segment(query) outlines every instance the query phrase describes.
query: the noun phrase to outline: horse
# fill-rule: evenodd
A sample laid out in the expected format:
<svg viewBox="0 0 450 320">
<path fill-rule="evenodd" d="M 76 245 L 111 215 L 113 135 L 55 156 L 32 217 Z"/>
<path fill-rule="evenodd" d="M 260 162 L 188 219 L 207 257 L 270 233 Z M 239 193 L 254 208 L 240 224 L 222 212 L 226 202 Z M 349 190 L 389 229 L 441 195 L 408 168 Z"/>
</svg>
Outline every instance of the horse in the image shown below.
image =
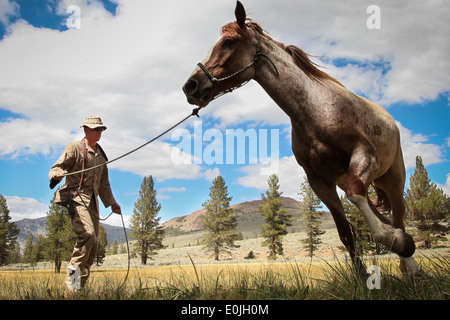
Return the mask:
<svg viewBox="0 0 450 320">
<path fill-rule="evenodd" d="M 302 49 L 292 45 L 286 45 L 271 38 L 258 23 L 247 17 L 245 9 L 241 2 L 237 1 L 235 12 L 236 21 L 224 25 L 219 39 L 213 46 L 203 61 L 198 64 L 182 89 L 189 103 L 204 108 L 214 99 L 254 79 L 288 116 L 291 122 L 292 150 L 298 164 L 303 168 L 312 189 L 332 214 L 340 239 L 348 251 L 355 267 L 362 274 L 367 274 L 363 263 L 355 248 L 355 230 L 346 217 L 344 209 L 337 192 L 337 187 L 343 190 L 351 202 L 356 205 L 367 223 L 375 241 L 383 244 L 400 257 L 400 267 L 404 278 L 411 278 L 420 270 L 414 258 L 415 246 L 413 238 L 405 232 L 404 217 L 406 211 L 403 195 L 406 174 L 401 146 L 399 129 L 391 115 L 379 105 L 346 89 L 340 82 L 320 69 Z M 370 185 L 374 186 L 377 197 L 376 201 L 368 197 L 368 189 Z M 379 212 L 392 212 L 392 221 Z"/>
</svg>

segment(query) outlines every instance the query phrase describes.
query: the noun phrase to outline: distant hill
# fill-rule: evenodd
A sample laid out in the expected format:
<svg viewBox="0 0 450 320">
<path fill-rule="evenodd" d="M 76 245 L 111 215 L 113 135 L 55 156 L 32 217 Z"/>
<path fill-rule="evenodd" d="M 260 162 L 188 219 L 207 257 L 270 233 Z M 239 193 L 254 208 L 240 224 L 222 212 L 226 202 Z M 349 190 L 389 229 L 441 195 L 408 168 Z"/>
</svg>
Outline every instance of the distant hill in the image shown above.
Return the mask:
<svg viewBox="0 0 450 320">
<path fill-rule="evenodd" d="M 242 233 L 244 237 L 248 237 L 252 238 L 260 234 L 261 230 L 260 226 L 265 223 L 263 214 L 259 212 L 259 205 L 264 203 L 263 199 L 239 203 L 229 207 L 238 213 L 237 218 L 238 224 L 237 231 Z M 166 230 L 166 234 L 174 236 L 191 232 L 200 231 L 204 229 L 203 218 L 206 212 L 204 208 L 188 215 L 174 218 L 163 223 L 162 227 Z M 283 208 L 286 208 L 293 217 L 297 218 L 289 228 L 289 232 L 298 232 L 304 229 L 300 220 L 301 211 L 297 201 L 288 197 L 281 197 L 282 204 Z M 323 223 L 322 227 L 326 229 L 335 227 L 331 216 L 332 215 L 325 211 L 323 218 Z"/>
<path fill-rule="evenodd" d="M 33 235 L 33 239 L 35 240 L 37 236 L 46 234 L 47 217 L 41 217 L 43 218 L 31 219 L 23 219 L 15 222 L 20 232 L 17 239 L 21 246 L 21 249 L 24 249 L 26 241 L 30 233 L 34 234 Z M 118 244 L 125 242 L 125 238 L 124 233 L 122 227 L 112 226 L 107 224 L 101 223 L 101 225 L 105 228 L 107 235 L 108 241 L 112 244 L 113 241 L 117 241 Z M 127 229 L 127 233 L 129 234 L 130 229 Z"/>
<path fill-rule="evenodd" d="M 15 223 L 20 231 L 17 239 L 20 244 L 22 249 L 23 249 L 29 234 L 32 233 L 34 241 L 39 235 L 46 235 L 46 229 L 47 217 L 42 217 L 35 219 L 30 219 L 26 218 L 22 220 L 16 221 Z"/>
</svg>

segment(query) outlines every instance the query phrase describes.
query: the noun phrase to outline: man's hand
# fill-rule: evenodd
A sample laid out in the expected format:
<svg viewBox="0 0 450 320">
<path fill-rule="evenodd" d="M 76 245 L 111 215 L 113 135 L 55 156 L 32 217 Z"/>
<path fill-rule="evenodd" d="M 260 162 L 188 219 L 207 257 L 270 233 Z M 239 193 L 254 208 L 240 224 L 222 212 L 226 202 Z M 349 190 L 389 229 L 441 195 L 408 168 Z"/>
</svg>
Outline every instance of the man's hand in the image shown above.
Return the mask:
<svg viewBox="0 0 450 320">
<path fill-rule="evenodd" d="M 113 212 L 117 214 L 121 214 L 121 208 L 119 204 L 116 203 L 111 206 Z"/>
<path fill-rule="evenodd" d="M 69 172 L 61 170 L 60 170 L 54 175 L 53 175 L 52 179 L 57 181 L 61 181 L 64 177 L 65 174 Z"/>
<path fill-rule="evenodd" d="M 50 189 L 54 189 L 55 186 L 58 185 L 63 178 L 65 173 L 67 173 L 67 171 L 60 170 L 51 178 L 50 183 L 49 185 Z"/>
</svg>

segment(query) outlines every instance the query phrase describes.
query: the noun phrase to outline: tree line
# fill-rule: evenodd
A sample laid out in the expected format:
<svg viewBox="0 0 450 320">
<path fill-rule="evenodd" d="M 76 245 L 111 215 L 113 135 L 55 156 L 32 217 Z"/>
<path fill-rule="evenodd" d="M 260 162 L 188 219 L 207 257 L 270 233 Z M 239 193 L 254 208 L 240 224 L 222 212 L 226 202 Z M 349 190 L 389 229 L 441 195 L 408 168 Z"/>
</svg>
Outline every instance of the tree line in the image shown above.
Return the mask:
<svg viewBox="0 0 450 320">
<path fill-rule="evenodd" d="M 30 233 L 22 255 L 17 240 L 18 230 L 16 225 L 12 222 L 5 198 L 0 194 L 0 265 L 22 262 L 33 264 L 45 260 L 54 261 L 55 272 L 59 272 L 63 261 L 68 261 L 75 240 L 67 209 L 54 203 L 54 197 L 50 202 L 45 236 L 38 236 L 33 244 L 33 237 Z M 431 181 L 420 157 L 417 156 L 415 172 L 410 177 L 409 186 L 405 194 L 405 202 L 407 206 L 406 224 L 416 240 L 426 249 L 437 245 L 439 241 L 446 241 L 450 228 L 450 197 L 444 191 Z M 239 246 L 235 242 L 243 238 L 237 231 L 237 213 L 230 208 L 232 198 L 228 193 L 228 188 L 223 177 L 219 175 L 212 181 L 209 197 L 202 205 L 206 210 L 203 220 L 205 233 L 201 243 L 215 260 L 219 260 L 221 255 L 229 255 L 233 249 Z M 157 200 L 157 194 L 152 176 L 144 177 L 130 222 L 130 236 L 134 241 L 131 255 L 140 257 L 141 263 L 145 265 L 160 249 L 164 248 L 163 241 L 165 233 L 161 226 L 159 214 L 161 207 Z M 267 257 L 272 260 L 283 254 L 283 237 L 288 233 L 287 227 L 291 226 L 294 219 L 282 205 L 279 178 L 274 174 L 268 178 L 268 190 L 260 196 L 264 203 L 259 206 L 259 211 L 264 217 L 264 223 L 261 227 L 261 234 L 264 239 L 263 246 L 267 247 Z M 321 236 L 325 231 L 320 227 L 323 213 L 321 201 L 315 194 L 306 179 L 300 184 L 299 201 L 302 222 L 307 236 L 301 241 L 311 258 L 322 242 Z M 357 249 L 359 253 L 366 252 L 381 254 L 387 252 L 387 248 L 374 242 L 367 225 L 355 206 L 342 195 L 341 200 L 346 210 L 347 217 L 357 232 Z M 111 248 L 104 229 L 101 225 L 100 232 L 97 265 L 103 262 L 107 253 L 117 253 L 117 242 Z M 376 198 L 375 191 L 369 187 L 369 198 Z M 246 258 L 253 258 L 255 254 L 251 251 Z"/>
<path fill-rule="evenodd" d="M 409 186 L 405 194 L 405 202 L 407 209 L 407 213 L 405 217 L 407 227 L 420 247 L 431 248 L 438 245 L 439 241 L 446 241 L 450 230 L 450 197 L 429 178 L 421 157 L 417 155 L 415 172 L 410 177 Z M 219 252 L 229 254 L 231 249 L 236 247 L 235 242 L 238 238 L 236 231 L 236 213 L 230 209 L 230 197 L 223 177 L 219 176 L 214 179 L 209 195 L 210 199 L 202 205 L 207 211 L 204 218 L 204 223 L 206 235 L 203 241 L 206 250 L 210 250 L 215 260 L 219 260 Z M 268 178 L 268 190 L 260 196 L 264 202 L 259 208 L 265 222 L 261 227 L 261 234 L 264 239 L 262 245 L 268 248 L 267 255 L 269 259 L 274 259 L 278 256 L 283 254 L 283 238 L 287 233 L 287 227 L 291 226 L 294 219 L 282 205 L 281 200 L 281 194 L 278 175 L 274 174 Z M 322 226 L 323 207 L 321 201 L 314 192 L 305 178 L 300 187 L 299 195 L 301 199 L 299 203 L 302 222 L 307 237 L 302 240 L 303 246 L 311 257 L 322 242 L 321 235 L 325 233 Z M 360 255 L 366 252 L 377 254 L 383 254 L 389 252 L 388 248 L 374 241 L 367 224 L 356 206 L 349 201 L 345 195 L 340 197 L 348 219 L 354 227 L 356 234 L 357 251 Z M 368 195 L 371 200 L 375 201 L 377 197 L 373 187 L 369 186 Z M 247 258 L 254 258 L 254 253 L 250 252 Z M 381 214 L 390 215 L 386 211 Z M 345 251 L 345 247 L 341 246 L 341 250 Z"/>
</svg>

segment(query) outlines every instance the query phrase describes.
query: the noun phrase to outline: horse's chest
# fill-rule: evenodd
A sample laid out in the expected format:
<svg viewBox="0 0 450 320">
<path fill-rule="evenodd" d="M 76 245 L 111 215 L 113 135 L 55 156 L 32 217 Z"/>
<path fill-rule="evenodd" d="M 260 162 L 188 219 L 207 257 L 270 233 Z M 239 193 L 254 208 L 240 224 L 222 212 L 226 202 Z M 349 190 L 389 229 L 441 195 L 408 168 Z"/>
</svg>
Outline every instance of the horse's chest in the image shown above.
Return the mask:
<svg viewBox="0 0 450 320">
<path fill-rule="evenodd" d="M 301 139 L 293 137 L 293 143 L 292 148 L 297 161 L 306 171 L 329 175 L 333 172 L 333 175 L 343 173 L 347 170 L 349 159 L 347 152 L 346 152 L 334 144 L 333 143 L 316 138 L 309 138 Z"/>
</svg>

